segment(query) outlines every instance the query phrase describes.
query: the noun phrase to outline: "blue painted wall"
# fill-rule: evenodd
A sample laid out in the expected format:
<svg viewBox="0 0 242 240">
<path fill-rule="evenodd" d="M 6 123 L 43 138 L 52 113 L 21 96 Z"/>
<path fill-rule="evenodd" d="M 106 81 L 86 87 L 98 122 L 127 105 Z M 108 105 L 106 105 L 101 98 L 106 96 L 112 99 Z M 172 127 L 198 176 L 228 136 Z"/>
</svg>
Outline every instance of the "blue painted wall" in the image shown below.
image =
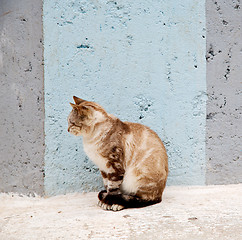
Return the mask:
<svg viewBox="0 0 242 240">
<path fill-rule="evenodd" d="M 168 151 L 170 169 L 169 184 L 205 184 L 205 125 L 206 103 L 206 74 L 205 53 L 206 49 L 205 34 L 205 1 L 194 0 L 150 1 L 87 1 L 56 1 L 44 0 L 43 19 L 44 39 L 45 77 L 45 110 L 46 118 L 45 125 L 46 143 L 45 166 L 45 191 L 47 195 L 77 191 L 99 190 L 102 185 L 101 178 L 97 168 L 86 158 L 82 148 L 81 138 L 74 137 L 67 132 L 67 117 L 70 110 L 69 103 L 73 95 L 100 103 L 106 110 L 124 120 L 139 122 L 147 125 L 157 132 L 165 144 Z"/>
</svg>

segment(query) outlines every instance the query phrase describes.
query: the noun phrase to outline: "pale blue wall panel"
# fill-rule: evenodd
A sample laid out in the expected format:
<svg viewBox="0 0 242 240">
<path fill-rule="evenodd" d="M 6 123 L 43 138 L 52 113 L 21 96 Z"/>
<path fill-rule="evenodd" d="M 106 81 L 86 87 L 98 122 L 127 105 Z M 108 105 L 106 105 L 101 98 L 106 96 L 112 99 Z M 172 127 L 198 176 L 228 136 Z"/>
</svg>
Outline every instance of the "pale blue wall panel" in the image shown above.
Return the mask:
<svg viewBox="0 0 242 240">
<path fill-rule="evenodd" d="M 44 0 L 44 14 L 45 100 L 46 121 L 45 125 L 46 141 L 45 172 L 45 187 L 47 195 L 75 191 L 87 191 L 99 189 L 102 184 L 100 176 L 96 168 L 86 159 L 82 149 L 81 139 L 70 135 L 67 131 L 67 123 L 66 119 L 70 110 L 69 102 L 73 95 L 100 103 L 108 112 L 112 113 L 125 120 L 143 123 L 154 129 L 165 142 L 169 155 L 170 174 L 169 179 L 169 184 L 205 184 L 205 126 L 206 102 L 205 35 L 205 1 L 112 1 L 56 1 Z"/>
</svg>

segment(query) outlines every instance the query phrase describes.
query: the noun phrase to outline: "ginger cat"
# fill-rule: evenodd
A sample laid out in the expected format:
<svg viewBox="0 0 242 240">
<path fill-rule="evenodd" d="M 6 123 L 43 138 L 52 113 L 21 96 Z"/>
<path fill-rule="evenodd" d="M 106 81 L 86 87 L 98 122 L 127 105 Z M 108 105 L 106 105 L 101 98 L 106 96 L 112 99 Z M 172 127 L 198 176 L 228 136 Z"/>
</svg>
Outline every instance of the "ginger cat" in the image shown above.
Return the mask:
<svg viewBox="0 0 242 240">
<path fill-rule="evenodd" d="M 106 210 L 118 211 L 124 208 L 142 207 L 161 202 L 164 189 L 166 184 L 168 173 L 168 157 L 164 145 L 156 133 L 149 128 L 141 124 L 128 122 L 123 122 L 114 116 L 109 114 L 97 103 L 83 100 L 74 96 L 75 104 L 70 103 L 73 108 L 68 118 L 68 132 L 74 135 L 83 137 L 83 141 L 84 149 L 89 158 L 98 166 L 103 178 L 104 185 L 106 190 L 101 191 L 98 195 L 99 201 L 98 205 Z"/>
</svg>

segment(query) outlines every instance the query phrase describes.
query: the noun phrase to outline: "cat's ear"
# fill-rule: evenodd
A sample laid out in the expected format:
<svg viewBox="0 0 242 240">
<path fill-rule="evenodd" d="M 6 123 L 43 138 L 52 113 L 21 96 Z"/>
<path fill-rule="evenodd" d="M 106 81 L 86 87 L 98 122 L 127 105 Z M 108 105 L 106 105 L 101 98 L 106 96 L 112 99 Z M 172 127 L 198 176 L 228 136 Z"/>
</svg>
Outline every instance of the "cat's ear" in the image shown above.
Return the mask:
<svg viewBox="0 0 242 240">
<path fill-rule="evenodd" d="M 70 103 L 71 107 L 75 110 L 80 111 L 84 111 L 87 113 L 85 114 L 90 114 L 91 110 L 91 107 L 87 106 L 80 106 L 76 104 Z"/>
<path fill-rule="evenodd" d="M 75 96 L 73 96 L 74 102 L 78 105 L 83 102 L 84 102 L 86 101 Z"/>
<path fill-rule="evenodd" d="M 76 104 L 70 103 L 70 104 L 73 109 L 77 109 L 78 108 Z"/>
<path fill-rule="evenodd" d="M 91 116 L 92 112 L 92 107 L 83 105 L 79 107 L 84 114 L 88 116 Z"/>
</svg>

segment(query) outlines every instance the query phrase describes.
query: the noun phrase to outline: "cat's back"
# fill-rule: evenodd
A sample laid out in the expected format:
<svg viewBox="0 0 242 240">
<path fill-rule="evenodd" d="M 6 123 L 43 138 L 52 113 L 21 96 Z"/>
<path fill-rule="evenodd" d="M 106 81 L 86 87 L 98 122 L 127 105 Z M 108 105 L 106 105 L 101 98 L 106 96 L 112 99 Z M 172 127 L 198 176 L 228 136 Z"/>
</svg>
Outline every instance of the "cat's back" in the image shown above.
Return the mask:
<svg viewBox="0 0 242 240">
<path fill-rule="evenodd" d="M 167 170 L 168 166 L 168 157 L 163 143 L 159 137 L 153 130 L 146 126 L 138 123 L 127 122 L 123 122 L 128 126 L 129 131 L 124 135 L 125 143 L 126 161 L 127 165 L 132 162 L 140 161 L 142 162 L 143 160 L 145 163 L 148 158 L 150 162 L 152 158 L 152 165 L 154 160 L 154 162 L 162 162 L 162 164 Z"/>
<path fill-rule="evenodd" d="M 133 142 L 138 145 L 143 144 L 150 145 L 146 147 L 149 147 L 157 147 L 162 149 L 165 150 L 164 144 L 163 143 L 157 134 L 153 130 L 146 126 L 142 124 L 138 123 L 128 122 L 124 122 L 124 123 L 127 127 L 127 129 L 129 129 L 128 133 L 126 134 L 126 138 L 128 141 L 132 139 Z"/>
</svg>

